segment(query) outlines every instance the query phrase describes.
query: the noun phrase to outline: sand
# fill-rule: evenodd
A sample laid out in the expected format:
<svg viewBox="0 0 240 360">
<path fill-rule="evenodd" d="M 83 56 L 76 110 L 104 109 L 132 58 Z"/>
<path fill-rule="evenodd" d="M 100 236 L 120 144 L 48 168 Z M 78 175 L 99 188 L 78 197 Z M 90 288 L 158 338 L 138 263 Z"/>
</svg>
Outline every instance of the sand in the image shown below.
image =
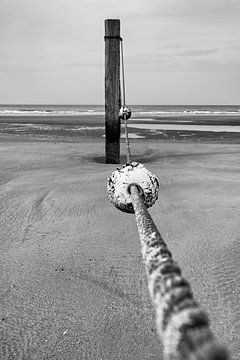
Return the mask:
<svg viewBox="0 0 240 360">
<path fill-rule="evenodd" d="M 130 127 L 142 129 L 161 130 L 173 130 L 177 131 L 182 130 L 190 131 L 217 132 L 223 132 L 240 133 L 240 126 L 234 126 L 220 125 L 216 126 L 212 125 L 195 125 L 183 124 L 185 125 L 179 124 L 166 124 L 163 123 L 159 124 L 150 124 L 152 125 L 146 124 L 132 124 L 128 126 Z"/>
<path fill-rule="evenodd" d="M 122 213 L 110 204 L 106 191 L 106 178 L 116 169 L 114 165 L 101 163 L 104 152 L 104 138 L 82 137 L 73 141 L 69 138 L 64 140 L 21 138 L 16 141 L 15 135 L 5 135 L 1 137 L 0 180 L 0 218 L 1 314 L 1 336 L 0 359 L 48 359 L 149 360 L 162 359 L 162 348 L 155 328 L 154 315 L 148 292 L 134 215 Z M 137 139 L 130 143 L 136 160 L 143 161 L 146 167 L 160 178 L 160 192 L 159 199 L 150 211 L 159 230 L 182 269 L 183 275 L 190 281 L 195 297 L 210 316 L 213 332 L 229 346 L 233 360 L 240 357 L 240 270 L 240 230 L 239 219 L 240 211 L 239 170 L 240 164 L 239 145 L 233 144 L 184 142 Z"/>
</svg>

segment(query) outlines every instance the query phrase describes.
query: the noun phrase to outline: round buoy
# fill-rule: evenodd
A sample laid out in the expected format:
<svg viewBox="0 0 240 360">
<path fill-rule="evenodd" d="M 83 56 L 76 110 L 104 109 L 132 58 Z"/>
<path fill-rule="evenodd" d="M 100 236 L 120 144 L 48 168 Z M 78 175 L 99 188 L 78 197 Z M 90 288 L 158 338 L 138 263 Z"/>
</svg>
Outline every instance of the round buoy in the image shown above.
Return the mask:
<svg viewBox="0 0 240 360">
<path fill-rule="evenodd" d="M 121 107 L 119 111 L 119 115 L 120 119 L 124 120 L 124 119 L 128 120 L 131 116 L 131 109 L 130 109 L 126 106 L 122 107 Z"/>
<path fill-rule="evenodd" d="M 130 191 L 130 185 L 133 184 L 137 185 L 144 199 L 144 202 L 147 208 L 154 204 L 158 197 L 159 187 L 159 183 L 158 178 L 145 168 L 143 164 L 135 162 L 131 162 L 131 164 L 126 164 L 121 168 L 117 168 L 108 179 L 107 186 L 107 190 L 108 196 L 113 205 L 122 211 L 130 213 L 134 213 Z"/>
</svg>

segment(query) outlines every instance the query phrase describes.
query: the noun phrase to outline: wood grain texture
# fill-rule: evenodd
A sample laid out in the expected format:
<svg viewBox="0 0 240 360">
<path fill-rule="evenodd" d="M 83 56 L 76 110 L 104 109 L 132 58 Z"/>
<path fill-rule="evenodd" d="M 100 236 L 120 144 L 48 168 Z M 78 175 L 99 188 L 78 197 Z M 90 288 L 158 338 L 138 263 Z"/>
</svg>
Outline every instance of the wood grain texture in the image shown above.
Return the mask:
<svg viewBox="0 0 240 360">
<path fill-rule="evenodd" d="M 120 72 L 120 20 L 113 20 L 109 19 L 105 21 L 105 141 L 106 163 L 120 163 L 120 130 L 119 107 L 119 100 L 120 96 L 119 92 Z"/>
</svg>

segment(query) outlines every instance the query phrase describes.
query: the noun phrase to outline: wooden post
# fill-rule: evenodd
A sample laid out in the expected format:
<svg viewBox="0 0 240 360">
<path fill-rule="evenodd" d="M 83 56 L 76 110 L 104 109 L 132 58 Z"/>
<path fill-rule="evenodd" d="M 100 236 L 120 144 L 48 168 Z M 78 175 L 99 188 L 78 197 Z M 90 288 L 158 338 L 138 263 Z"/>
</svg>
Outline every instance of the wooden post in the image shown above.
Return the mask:
<svg viewBox="0 0 240 360">
<path fill-rule="evenodd" d="M 120 93 L 119 89 L 120 75 L 120 20 L 116 19 L 107 19 L 105 22 L 105 149 L 106 153 L 105 162 L 116 164 L 120 163 L 120 130 L 119 107 L 119 103 Z"/>
</svg>

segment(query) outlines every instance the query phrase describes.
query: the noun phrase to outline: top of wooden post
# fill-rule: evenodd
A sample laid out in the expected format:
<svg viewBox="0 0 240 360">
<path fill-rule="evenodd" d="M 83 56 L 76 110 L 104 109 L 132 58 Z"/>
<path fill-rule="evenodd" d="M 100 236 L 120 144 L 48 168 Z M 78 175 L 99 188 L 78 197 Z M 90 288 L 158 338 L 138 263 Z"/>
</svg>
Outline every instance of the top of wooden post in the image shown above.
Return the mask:
<svg viewBox="0 0 240 360">
<path fill-rule="evenodd" d="M 118 19 L 106 19 L 105 22 L 105 36 L 119 36 L 120 34 L 120 20 Z"/>
</svg>

